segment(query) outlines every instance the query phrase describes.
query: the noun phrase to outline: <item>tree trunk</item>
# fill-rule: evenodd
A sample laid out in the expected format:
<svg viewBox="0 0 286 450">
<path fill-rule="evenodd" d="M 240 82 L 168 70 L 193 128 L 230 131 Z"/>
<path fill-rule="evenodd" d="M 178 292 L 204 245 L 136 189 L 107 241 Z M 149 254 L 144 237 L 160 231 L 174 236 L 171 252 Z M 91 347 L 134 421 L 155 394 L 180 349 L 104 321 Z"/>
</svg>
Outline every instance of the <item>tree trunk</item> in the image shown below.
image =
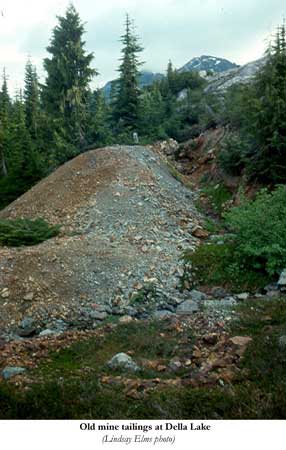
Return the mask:
<svg viewBox="0 0 286 450">
<path fill-rule="evenodd" d="M 6 163 L 3 150 L 1 152 L 1 172 L 4 177 L 6 177 L 8 174 Z"/>
</svg>

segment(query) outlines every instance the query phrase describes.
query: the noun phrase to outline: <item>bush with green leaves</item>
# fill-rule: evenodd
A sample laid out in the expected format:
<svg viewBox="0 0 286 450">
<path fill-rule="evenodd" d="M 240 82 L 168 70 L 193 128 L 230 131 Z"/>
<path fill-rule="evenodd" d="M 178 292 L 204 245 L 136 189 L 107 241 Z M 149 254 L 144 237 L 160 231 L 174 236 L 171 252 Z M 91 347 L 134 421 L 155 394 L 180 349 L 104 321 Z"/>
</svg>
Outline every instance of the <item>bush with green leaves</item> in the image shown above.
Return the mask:
<svg viewBox="0 0 286 450">
<path fill-rule="evenodd" d="M 271 275 L 279 274 L 286 266 L 286 185 L 279 185 L 273 192 L 269 192 L 265 189 L 260 191 L 255 200 L 249 201 L 243 201 L 241 205 L 230 210 L 225 216 L 228 225 L 236 234 L 237 251 L 243 259 L 247 260 L 252 267 L 256 269 L 265 271 Z"/>
<path fill-rule="evenodd" d="M 50 226 L 43 218 L 39 218 L 34 220 L 26 219 L 4 220 L 0 220 L 0 245 L 5 246 L 12 246 L 14 247 L 35 245 L 58 235 L 60 230 L 60 226 L 56 225 Z"/>
<path fill-rule="evenodd" d="M 235 292 L 240 292 L 246 290 L 254 291 L 264 286 L 271 281 L 271 277 L 264 272 L 256 270 L 249 264 L 246 258 L 243 258 L 237 249 L 236 243 L 225 238 L 224 244 L 212 243 L 207 242 L 200 245 L 195 252 L 190 252 L 186 251 L 183 256 L 183 260 L 185 264 L 184 274 L 182 278 L 183 286 L 186 280 L 191 287 L 210 286 L 223 286 Z"/>
</svg>

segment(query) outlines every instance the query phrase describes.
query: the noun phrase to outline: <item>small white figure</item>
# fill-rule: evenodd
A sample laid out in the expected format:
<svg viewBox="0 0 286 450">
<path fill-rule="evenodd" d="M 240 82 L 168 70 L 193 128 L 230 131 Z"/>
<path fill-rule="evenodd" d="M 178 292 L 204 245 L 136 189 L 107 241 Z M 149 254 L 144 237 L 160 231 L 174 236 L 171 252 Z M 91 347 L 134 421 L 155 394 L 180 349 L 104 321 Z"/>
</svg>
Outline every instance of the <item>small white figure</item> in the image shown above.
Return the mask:
<svg viewBox="0 0 286 450">
<path fill-rule="evenodd" d="M 133 132 L 133 140 L 135 144 L 138 144 L 139 142 L 138 133 L 137 132 Z"/>
</svg>

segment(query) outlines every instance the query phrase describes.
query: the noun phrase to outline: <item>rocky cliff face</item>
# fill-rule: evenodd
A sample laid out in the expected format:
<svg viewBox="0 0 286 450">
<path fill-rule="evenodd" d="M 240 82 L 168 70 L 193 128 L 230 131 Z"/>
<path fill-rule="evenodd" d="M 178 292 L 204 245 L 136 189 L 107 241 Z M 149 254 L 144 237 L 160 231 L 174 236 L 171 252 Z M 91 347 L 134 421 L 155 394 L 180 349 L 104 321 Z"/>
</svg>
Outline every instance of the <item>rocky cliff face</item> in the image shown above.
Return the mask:
<svg viewBox="0 0 286 450">
<path fill-rule="evenodd" d="M 262 58 L 252 62 L 251 62 L 243 66 L 232 69 L 225 72 L 219 73 L 213 76 L 206 78 L 209 83 L 205 91 L 208 92 L 214 92 L 223 93 L 230 87 L 236 84 L 243 83 L 243 84 L 248 83 L 252 80 L 258 71 L 266 62 L 266 58 Z"/>
</svg>

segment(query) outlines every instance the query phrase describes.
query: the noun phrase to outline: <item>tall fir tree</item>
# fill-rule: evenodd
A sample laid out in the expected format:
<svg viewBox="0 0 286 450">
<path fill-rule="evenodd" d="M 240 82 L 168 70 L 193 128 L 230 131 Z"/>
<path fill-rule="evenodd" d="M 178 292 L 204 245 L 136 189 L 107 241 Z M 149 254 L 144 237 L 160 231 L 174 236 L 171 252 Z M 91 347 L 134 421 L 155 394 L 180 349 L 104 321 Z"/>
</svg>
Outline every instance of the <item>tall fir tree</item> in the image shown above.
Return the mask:
<svg viewBox="0 0 286 450">
<path fill-rule="evenodd" d="M 93 59 L 93 53 L 86 54 L 85 43 L 83 39 L 84 27 L 76 10 L 72 4 L 70 4 L 64 17 L 58 17 L 58 25 L 54 28 L 50 44 L 47 49 L 52 57 L 44 59 L 44 67 L 47 73 L 46 81 L 43 87 L 43 101 L 45 109 L 55 130 L 55 144 L 59 146 L 65 152 L 72 145 L 77 147 L 85 145 L 86 140 L 87 114 L 87 105 L 89 89 L 89 82 L 97 73 L 95 69 L 91 68 L 91 63 Z M 71 155 L 60 155 L 61 162 Z"/>
<path fill-rule="evenodd" d="M 249 119 L 247 123 L 247 129 L 254 143 L 254 148 L 250 170 L 261 179 L 264 181 L 277 183 L 286 181 L 286 35 L 285 22 L 277 30 L 274 43 L 270 45 L 267 54 L 267 58 L 265 66 L 259 71 L 254 86 L 254 97 L 248 103 Z"/>
<path fill-rule="evenodd" d="M 165 139 L 167 136 L 164 130 L 163 124 L 165 116 L 165 106 L 159 87 L 158 83 L 154 83 L 149 89 L 144 89 L 141 98 L 141 102 L 140 115 L 141 119 L 140 126 L 140 131 L 143 136 L 152 140 L 157 139 Z"/>
<path fill-rule="evenodd" d="M 9 150 L 7 161 L 7 176 L 0 181 L 0 192 L 1 190 L 0 206 L 4 206 L 25 192 L 43 176 L 42 165 L 40 156 L 36 150 L 31 139 L 30 134 L 26 126 L 25 107 L 21 92 L 17 94 L 12 106 L 9 125 L 9 132 L 7 140 L 7 147 Z"/>
<path fill-rule="evenodd" d="M 111 142 L 111 131 L 109 127 L 109 119 L 110 111 L 102 90 L 99 89 L 90 94 L 89 103 L 89 130 L 88 137 L 89 143 L 94 145 L 97 147 L 107 145 Z"/>
<path fill-rule="evenodd" d="M 171 94 L 174 90 L 175 80 L 176 76 L 176 72 L 173 67 L 172 61 L 170 59 L 167 68 L 167 83 L 168 87 L 171 92 Z"/>
<path fill-rule="evenodd" d="M 138 77 L 139 77 L 139 68 L 143 63 L 139 61 L 138 54 L 144 50 L 139 43 L 138 37 L 135 35 L 134 27 L 128 14 L 127 13 L 125 25 L 125 32 L 120 39 L 123 44 L 121 62 L 118 70 L 120 75 L 117 83 L 114 103 L 113 104 L 113 117 L 118 131 L 134 131 L 138 130 L 140 121 L 140 93 Z"/>
<path fill-rule="evenodd" d="M 30 133 L 31 138 L 36 141 L 39 133 L 40 111 L 40 104 L 39 85 L 37 73 L 36 68 L 32 64 L 31 60 L 28 58 L 25 69 L 24 92 L 25 118 L 26 122 L 26 126 Z"/>
<path fill-rule="evenodd" d="M 2 86 L 0 94 L 0 175 L 5 177 L 8 175 L 7 162 L 9 155 L 9 138 L 10 114 L 11 102 L 8 91 L 6 72 L 4 68 L 3 73 L 3 79 Z"/>
</svg>

